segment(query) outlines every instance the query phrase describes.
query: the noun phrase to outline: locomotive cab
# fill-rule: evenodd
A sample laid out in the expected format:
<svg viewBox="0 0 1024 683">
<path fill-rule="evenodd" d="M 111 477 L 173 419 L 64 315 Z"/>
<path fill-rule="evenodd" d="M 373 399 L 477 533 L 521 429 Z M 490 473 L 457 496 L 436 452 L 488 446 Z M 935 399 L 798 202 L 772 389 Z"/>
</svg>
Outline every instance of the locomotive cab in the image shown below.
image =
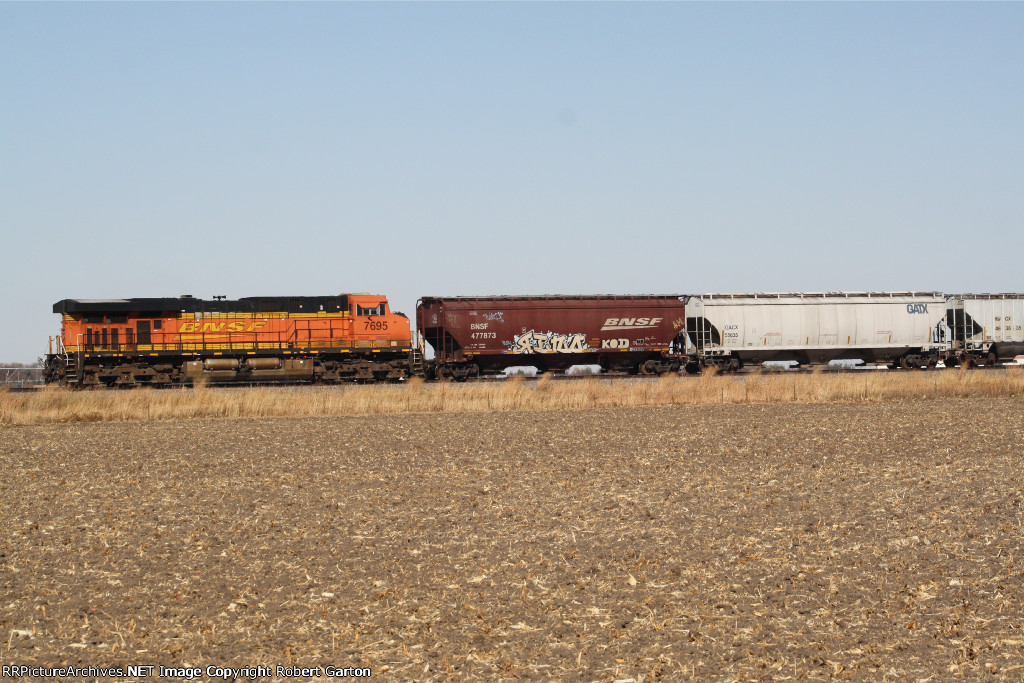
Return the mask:
<svg viewBox="0 0 1024 683">
<path fill-rule="evenodd" d="M 368 295 L 350 295 L 350 313 L 353 324 L 353 334 L 357 340 L 384 340 L 390 342 L 401 342 L 407 347 L 409 343 L 411 332 L 410 321 L 404 315 L 392 312 L 386 298 L 382 296 Z"/>
</svg>

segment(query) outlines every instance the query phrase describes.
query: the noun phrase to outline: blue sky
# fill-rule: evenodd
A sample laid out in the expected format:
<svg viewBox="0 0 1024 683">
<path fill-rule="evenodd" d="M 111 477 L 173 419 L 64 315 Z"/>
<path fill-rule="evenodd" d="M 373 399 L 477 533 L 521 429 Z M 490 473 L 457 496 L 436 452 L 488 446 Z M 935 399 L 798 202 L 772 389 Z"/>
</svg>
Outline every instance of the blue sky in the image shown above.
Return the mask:
<svg viewBox="0 0 1024 683">
<path fill-rule="evenodd" d="M 33 361 L 59 326 L 50 306 L 59 299 L 223 294 L 238 296 L 382 292 L 409 315 L 421 295 L 540 293 L 635 293 L 860 290 L 1024 291 L 1024 3 L 967 3 L 0 3 L 0 229 L 7 254 L 0 276 L 0 361 Z"/>
</svg>

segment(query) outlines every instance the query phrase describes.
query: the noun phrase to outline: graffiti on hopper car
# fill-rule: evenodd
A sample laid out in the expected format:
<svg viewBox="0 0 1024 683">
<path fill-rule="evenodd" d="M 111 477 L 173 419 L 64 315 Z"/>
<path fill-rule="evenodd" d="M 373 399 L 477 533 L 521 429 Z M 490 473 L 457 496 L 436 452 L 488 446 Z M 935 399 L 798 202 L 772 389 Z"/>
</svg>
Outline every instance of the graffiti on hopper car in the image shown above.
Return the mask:
<svg viewBox="0 0 1024 683">
<path fill-rule="evenodd" d="M 508 353 L 517 354 L 556 353 L 581 353 L 587 351 L 585 335 L 580 333 L 566 334 L 551 332 L 537 332 L 533 330 L 515 336 Z"/>
</svg>

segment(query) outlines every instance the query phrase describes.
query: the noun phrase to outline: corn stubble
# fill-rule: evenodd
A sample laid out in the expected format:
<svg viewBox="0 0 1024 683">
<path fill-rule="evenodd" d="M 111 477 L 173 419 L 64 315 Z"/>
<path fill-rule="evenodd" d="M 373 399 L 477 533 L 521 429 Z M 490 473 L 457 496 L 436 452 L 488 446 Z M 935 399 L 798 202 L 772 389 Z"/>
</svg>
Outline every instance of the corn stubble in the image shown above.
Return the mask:
<svg viewBox="0 0 1024 683">
<path fill-rule="evenodd" d="M 323 665 L 371 667 L 374 681 L 786 681 L 1021 680 L 1024 670 L 1024 501 L 1024 397 L 886 401 L 882 386 L 836 384 L 849 400 L 821 400 L 832 378 L 768 378 L 746 385 L 729 378 L 612 386 L 549 382 L 491 386 L 415 386 L 302 392 L 308 413 L 376 409 L 382 396 L 416 405 L 420 413 L 269 419 L 166 420 L 19 426 L 0 429 L 0 658 L 4 664 L 121 666 L 144 663 L 172 666 Z M 204 391 L 202 399 L 240 413 L 298 409 L 282 390 Z M 684 397 L 707 405 L 568 410 L 566 405 L 620 400 L 673 402 Z M 166 392 L 112 392 L 117 402 Z M 961 391 L 980 391 L 987 377 L 970 376 Z M 59 395 L 69 400 L 108 400 L 106 393 Z M 377 403 L 345 407 L 362 396 L 375 396 Z"/>
<path fill-rule="evenodd" d="M 313 417 L 417 413 L 553 410 L 683 405 L 781 403 L 809 403 L 1024 396 L 1024 369 L 1013 367 L 999 373 L 956 370 L 929 372 L 765 373 L 734 376 L 706 373 L 699 377 L 668 376 L 655 380 L 604 380 L 596 378 L 556 382 L 545 376 L 532 383 L 515 378 L 502 382 L 474 383 L 425 383 L 416 378 L 401 385 L 228 388 L 202 386 L 167 390 L 83 391 L 49 388 L 33 393 L 0 392 L 0 426 L 74 422 L 135 421 L 221 418 Z"/>
</svg>

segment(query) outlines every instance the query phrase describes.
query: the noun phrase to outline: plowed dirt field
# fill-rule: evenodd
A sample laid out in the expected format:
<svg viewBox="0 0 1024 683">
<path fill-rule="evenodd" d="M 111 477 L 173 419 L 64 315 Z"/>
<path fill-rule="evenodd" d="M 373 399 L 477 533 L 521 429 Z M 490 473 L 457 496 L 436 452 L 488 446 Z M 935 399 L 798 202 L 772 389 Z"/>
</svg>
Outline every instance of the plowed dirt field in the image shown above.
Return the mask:
<svg viewBox="0 0 1024 683">
<path fill-rule="evenodd" d="M 1024 490 L 1024 399 L 972 400 L 649 408 L 583 411 L 54 425 L 0 429 L 0 665 L 92 665 L 369 667 L 375 680 L 487 680 L 592 681 L 841 679 L 845 680 L 1024 679 Z"/>
</svg>

